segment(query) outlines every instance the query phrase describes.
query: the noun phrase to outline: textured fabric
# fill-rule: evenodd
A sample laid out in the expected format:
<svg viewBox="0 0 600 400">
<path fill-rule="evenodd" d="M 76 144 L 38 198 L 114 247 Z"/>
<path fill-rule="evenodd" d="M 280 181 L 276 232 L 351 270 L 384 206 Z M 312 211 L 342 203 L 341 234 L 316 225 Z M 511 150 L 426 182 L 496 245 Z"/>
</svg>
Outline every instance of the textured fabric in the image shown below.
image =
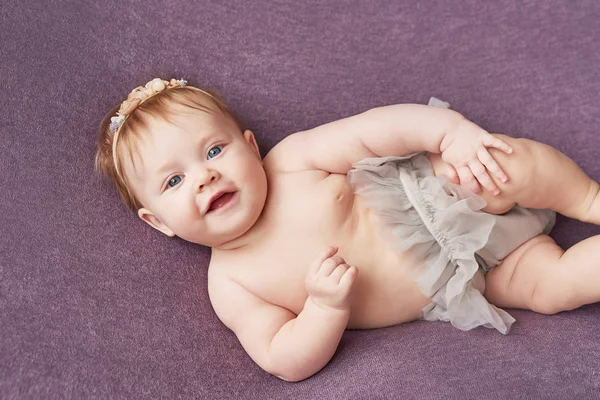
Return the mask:
<svg viewBox="0 0 600 400">
<path fill-rule="evenodd" d="M 488 303 L 482 294 L 485 287 L 481 271 L 488 271 L 524 242 L 542 233 L 549 234 L 555 222 L 555 212 L 548 210 L 531 210 L 516 206 L 504 215 L 493 215 L 481 211 L 487 205 L 483 198 L 475 195 L 469 190 L 450 182 L 444 177 L 436 177 L 424 152 L 401 157 L 369 158 L 356 163 L 348 174 L 348 179 L 356 193 L 363 198 L 366 206 L 375 210 L 384 229 L 390 232 L 384 236 L 392 237 L 394 250 L 398 252 L 410 252 L 412 257 L 420 262 L 411 273 L 423 294 L 433 301 L 422 310 L 422 318 L 429 321 L 445 321 L 462 330 L 470 330 L 479 326 L 494 328 L 506 335 L 515 319 L 507 312 Z"/>
<path fill-rule="evenodd" d="M 568 2 L 540 0 L 456 1 L 359 0 L 355 1 L 228 1 L 4 0 L 0 2 L 0 136 L 0 399 L 451 399 L 596 399 L 600 388 L 600 306 L 595 305 L 550 317 L 511 309 L 517 321 L 507 337 L 483 328 L 464 333 L 445 323 L 419 322 L 377 330 L 346 332 L 333 361 L 314 378 L 290 385 L 266 374 L 244 353 L 235 336 L 217 321 L 207 295 L 206 271 L 210 250 L 161 235 L 124 208 L 112 187 L 94 177 L 92 170 L 97 125 L 107 111 L 125 98 L 129 91 L 156 76 L 187 78 L 191 84 L 217 89 L 255 133 L 263 154 L 287 135 L 378 106 L 397 103 L 425 103 L 431 95 L 452 101 L 453 107 L 488 130 L 540 140 L 571 156 L 591 176 L 600 181 L 598 104 L 600 52 L 600 2 L 593 0 Z M 560 217 L 552 235 L 564 248 L 599 232 L 600 228 Z"/>
</svg>

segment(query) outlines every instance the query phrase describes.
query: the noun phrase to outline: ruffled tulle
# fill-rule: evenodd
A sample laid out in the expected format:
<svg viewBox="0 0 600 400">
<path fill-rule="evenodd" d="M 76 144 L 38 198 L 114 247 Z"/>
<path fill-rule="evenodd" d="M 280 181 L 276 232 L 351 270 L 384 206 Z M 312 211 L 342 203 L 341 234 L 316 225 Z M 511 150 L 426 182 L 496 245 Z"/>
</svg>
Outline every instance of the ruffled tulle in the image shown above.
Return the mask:
<svg viewBox="0 0 600 400">
<path fill-rule="evenodd" d="M 479 326 L 494 328 L 506 335 L 515 319 L 505 311 L 487 302 L 482 293 L 482 276 L 478 253 L 487 245 L 497 220 L 497 216 L 483 212 L 486 202 L 467 189 L 449 182 L 445 177 L 435 177 L 428 160 L 424 154 L 412 154 L 405 157 L 391 157 L 366 159 L 356 164 L 348 174 L 348 178 L 356 193 L 362 197 L 366 206 L 373 209 L 393 239 L 391 244 L 397 252 L 409 251 L 422 263 L 418 268 L 416 282 L 423 293 L 433 301 L 422 310 L 422 318 L 431 321 L 440 320 L 445 321 L 462 330 L 469 330 Z M 552 214 L 547 214 L 547 220 L 540 221 L 530 212 L 525 218 L 536 219 L 537 225 L 523 236 L 522 241 L 539 234 L 551 222 Z M 494 265 L 489 259 L 485 269 Z M 507 255 L 512 249 L 504 250 Z M 525 226 L 532 226 L 526 220 Z M 519 243 L 511 245 L 517 247 Z"/>
</svg>

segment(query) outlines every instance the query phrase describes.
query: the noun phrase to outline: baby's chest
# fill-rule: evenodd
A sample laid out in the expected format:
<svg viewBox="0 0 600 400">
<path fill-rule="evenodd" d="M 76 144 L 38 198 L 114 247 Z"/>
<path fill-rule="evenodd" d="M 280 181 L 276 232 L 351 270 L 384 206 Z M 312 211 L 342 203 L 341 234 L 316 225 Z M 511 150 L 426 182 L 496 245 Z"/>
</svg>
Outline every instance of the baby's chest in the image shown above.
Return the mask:
<svg viewBox="0 0 600 400">
<path fill-rule="evenodd" d="M 270 189 L 259 243 L 245 254 L 246 266 L 237 270 L 237 278 L 248 289 L 268 301 L 285 307 L 293 311 L 300 311 L 306 299 L 306 293 L 304 284 L 307 271 L 321 253 L 330 245 L 337 245 L 342 253 L 344 247 L 352 242 L 353 230 L 353 207 L 354 195 L 344 175 L 332 176 L 305 173 L 270 181 Z"/>
<path fill-rule="evenodd" d="M 335 232 L 337 236 L 342 233 L 352 215 L 355 196 L 345 175 L 329 174 L 318 171 L 299 173 L 274 176 L 270 183 L 269 197 L 266 206 L 266 216 L 269 226 L 269 230 L 279 238 L 300 239 L 308 235 L 313 236 L 312 240 L 321 239 L 329 239 Z"/>
<path fill-rule="evenodd" d="M 306 275 L 312 259 L 311 254 L 318 253 L 318 246 L 309 241 L 297 240 L 293 243 L 286 240 L 282 240 L 245 257 L 243 263 L 237 263 L 234 267 L 229 269 L 229 275 L 246 289 L 269 303 L 278 305 L 296 313 L 300 312 L 307 297 L 305 286 Z"/>
</svg>

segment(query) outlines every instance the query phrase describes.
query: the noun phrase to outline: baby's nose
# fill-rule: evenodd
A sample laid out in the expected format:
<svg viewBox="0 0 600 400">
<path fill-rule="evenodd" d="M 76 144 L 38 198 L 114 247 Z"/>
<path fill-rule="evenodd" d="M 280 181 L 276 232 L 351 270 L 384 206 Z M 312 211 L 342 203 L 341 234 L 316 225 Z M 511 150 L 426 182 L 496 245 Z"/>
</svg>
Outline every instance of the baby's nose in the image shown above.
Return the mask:
<svg viewBox="0 0 600 400">
<path fill-rule="evenodd" d="M 220 176 L 218 172 L 213 170 L 209 170 L 200 176 L 197 186 L 199 190 L 203 190 L 206 186 L 211 184 L 215 182 Z"/>
<path fill-rule="evenodd" d="M 207 185 L 211 183 L 216 180 L 216 177 L 214 176 L 210 176 L 208 180 L 204 180 L 203 183 L 199 184 L 199 189 L 202 189 Z"/>
</svg>

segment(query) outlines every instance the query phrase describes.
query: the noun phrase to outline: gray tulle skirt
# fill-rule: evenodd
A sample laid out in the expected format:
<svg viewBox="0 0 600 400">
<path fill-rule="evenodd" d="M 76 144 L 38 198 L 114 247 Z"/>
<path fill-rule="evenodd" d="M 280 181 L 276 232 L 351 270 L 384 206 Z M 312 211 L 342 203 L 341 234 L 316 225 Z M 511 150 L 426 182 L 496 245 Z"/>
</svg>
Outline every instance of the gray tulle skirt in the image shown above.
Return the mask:
<svg viewBox="0 0 600 400">
<path fill-rule="evenodd" d="M 421 311 L 422 319 L 433 321 L 439 320 L 450 322 L 459 329 L 469 330 L 479 326 L 494 328 L 506 335 L 515 319 L 505 311 L 487 302 L 482 294 L 485 286 L 484 273 L 498 264 L 509 254 L 526 241 L 542 233 L 549 233 L 555 222 L 555 213 L 550 210 L 539 210 L 527 209 L 517 206 L 501 216 L 480 211 L 487 205 L 483 198 L 460 186 L 452 183 L 446 177 L 435 177 L 430 163 L 423 152 L 403 157 L 369 158 L 356 163 L 348 174 L 348 178 L 356 193 L 363 198 L 366 206 L 374 210 L 392 239 L 391 244 L 397 252 L 409 251 L 423 262 L 416 267 L 416 281 L 422 292 L 433 301 Z"/>
</svg>

